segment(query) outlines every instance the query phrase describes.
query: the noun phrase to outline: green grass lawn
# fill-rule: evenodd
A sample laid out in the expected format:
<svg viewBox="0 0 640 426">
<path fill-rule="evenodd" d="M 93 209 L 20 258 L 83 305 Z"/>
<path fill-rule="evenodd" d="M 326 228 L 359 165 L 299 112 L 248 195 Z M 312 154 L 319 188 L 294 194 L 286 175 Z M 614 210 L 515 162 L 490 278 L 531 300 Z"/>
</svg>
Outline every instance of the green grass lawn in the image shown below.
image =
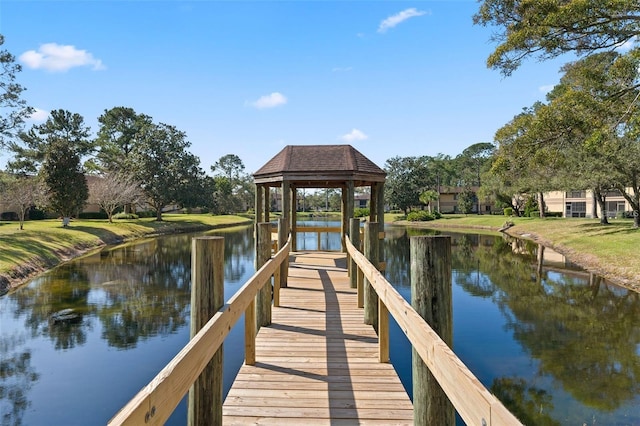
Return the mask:
<svg viewBox="0 0 640 426">
<path fill-rule="evenodd" d="M 164 214 L 164 222 L 156 222 L 154 218 L 131 220 L 119 220 L 109 224 L 106 220 L 74 220 L 68 228 L 62 228 L 60 220 L 29 221 L 25 223 L 25 230 L 19 231 L 17 222 L 0 222 L 0 289 L 2 285 L 2 276 L 18 282 L 30 274 L 50 267 L 81 252 L 105 245 L 152 235 L 218 227 L 251 222 L 245 217 L 230 215 L 214 216 L 210 215 Z M 637 248 L 640 241 L 640 230 L 633 228 L 633 220 L 619 219 L 612 220 L 610 225 L 600 225 L 597 219 L 533 218 L 509 218 L 493 215 L 446 215 L 441 219 L 429 222 L 398 222 L 409 226 L 436 228 L 467 229 L 477 232 L 498 230 L 508 220 L 515 224 L 508 233 L 534 239 L 568 256 L 570 260 L 610 279 L 636 289 L 640 289 L 640 252 Z M 393 222 L 402 215 L 386 214 L 385 221 Z"/>
<path fill-rule="evenodd" d="M 50 267 L 81 252 L 104 245 L 152 235 L 211 228 L 251 222 L 251 219 L 232 215 L 215 216 L 206 214 L 199 215 L 177 214 L 163 214 L 163 222 L 156 222 L 154 217 L 134 220 L 118 220 L 111 224 L 106 220 L 73 220 L 68 228 L 63 228 L 60 220 L 25 221 L 24 230 L 19 230 L 18 222 L 0 222 L 0 276 L 5 275 L 12 279 Z M 0 281 L 0 291 L 2 286 Z"/>
<path fill-rule="evenodd" d="M 550 218 L 531 218 L 507 217 L 492 215 L 445 215 L 442 219 L 429 222 L 401 222 L 420 227 L 441 228 L 477 229 L 481 228 L 497 230 L 508 220 L 515 224 L 507 231 L 511 234 L 534 239 L 568 256 L 570 260 L 608 278 L 633 288 L 640 290 L 640 251 L 637 247 L 640 242 L 640 229 L 633 228 L 633 221 L 629 219 L 612 219 L 609 225 L 601 225 L 598 219 Z"/>
</svg>

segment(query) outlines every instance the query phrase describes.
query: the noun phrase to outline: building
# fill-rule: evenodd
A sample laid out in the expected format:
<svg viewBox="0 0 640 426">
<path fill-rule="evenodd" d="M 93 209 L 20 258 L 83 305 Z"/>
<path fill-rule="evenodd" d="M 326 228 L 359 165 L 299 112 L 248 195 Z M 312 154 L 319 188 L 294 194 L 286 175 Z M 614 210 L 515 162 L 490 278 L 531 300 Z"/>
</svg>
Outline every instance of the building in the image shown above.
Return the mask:
<svg viewBox="0 0 640 426">
<path fill-rule="evenodd" d="M 444 186 L 439 187 L 439 200 L 432 203 L 432 207 L 444 214 L 455 213 L 460 213 L 460 210 L 458 206 L 458 199 L 461 193 L 469 189 L 474 195 L 474 199 L 472 207 L 472 214 L 490 214 L 498 212 L 501 214 L 503 213 L 501 209 L 496 209 L 490 202 L 478 199 L 477 194 L 479 187 L 475 186 L 467 188 L 466 187 Z"/>
<path fill-rule="evenodd" d="M 598 217 L 604 217 L 603 213 L 597 203 L 591 190 L 576 190 L 574 191 L 554 191 L 543 194 L 547 211 L 562 213 L 562 217 L 573 218 L 594 218 L 594 207 Z M 606 216 L 610 218 L 621 217 L 624 213 L 632 210 L 629 204 L 618 191 L 611 191 L 606 194 Z"/>
</svg>

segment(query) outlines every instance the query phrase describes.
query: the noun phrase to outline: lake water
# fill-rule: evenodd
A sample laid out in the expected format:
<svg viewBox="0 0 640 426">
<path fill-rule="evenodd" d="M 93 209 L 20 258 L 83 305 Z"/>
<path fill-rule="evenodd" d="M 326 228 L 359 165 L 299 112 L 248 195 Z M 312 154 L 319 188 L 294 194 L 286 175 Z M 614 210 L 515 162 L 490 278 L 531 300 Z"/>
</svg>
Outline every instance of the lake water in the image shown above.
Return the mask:
<svg viewBox="0 0 640 426">
<path fill-rule="evenodd" d="M 566 263 L 561 256 L 530 243 L 499 237 L 452 233 L 454 329 L 454 350 L 477 377 L 528 425 L 640 425 L 640 295 L 611 285 Z M 171 360 L 189 339 L 190 244 L 193 234 L 162 237 L 110 248 L 57 267 L 18 290 L 0 297 L 0 425 L 103 425 Z M 253 230 L 252 226 L 208 233 L 225 236 L 225 295 L 228 299 L 254 272 Z M 388 226 L 385 243 L 386 278 L 409 300 L 409 237 L 431 232 Z M 239 323 L 225 343 L 225 393 L 243 361 L 243 325 Z M 391 359 L 410 393 L 410 349 L 404 335 L 392 323 Z M 79 315 L 73 321 L 53 321 L 50 314 L 69 308 Z M 180 425 L 186 423 L 186 406 L 183 401 L 167 424 Z M 316 249 L 315 234 L 299 235 L 298 248 Z M 340 240 L 324 233 L 323 248 L 338 248 Z"/>
</svg>

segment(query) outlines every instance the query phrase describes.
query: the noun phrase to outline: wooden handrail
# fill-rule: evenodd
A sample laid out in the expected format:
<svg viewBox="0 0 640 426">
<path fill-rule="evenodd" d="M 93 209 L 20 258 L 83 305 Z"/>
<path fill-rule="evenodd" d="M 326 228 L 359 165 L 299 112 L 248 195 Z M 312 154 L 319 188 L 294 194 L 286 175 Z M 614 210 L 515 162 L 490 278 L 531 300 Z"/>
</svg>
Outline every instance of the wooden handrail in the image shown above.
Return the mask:
<svg viewBox="0 0 640 426">
<path fill-rule="evenodd" d="M 316 233 L 317 243 L 317 250 L 320 251 L 321 249 L 321 241 L 320 234 L 325 233 L 342 233 L 342 227 L 333 227 L 311 226 L 301 226 L 296 228 L 296 233 Z"/>
<path fill-rule="evenodd" d="M 373 287 L 379 298 L 396 321 L 414 348 L 438 382 L 466 424 L 494 426 L 509 425 L 520 425 L 521 423 L 494 395 L 490 393 L 449 347 L 427 323 L 353 244 L 347 236 L 346 243 L 348 253 Z M 381 337 L 382 342 L 386 341 L 386 337 Z"/>
<path fill-rule="evenodd" d="M 108 425 L 160 425 L 164 424 L 212 357 L 224 341 L 226 337 L 250 304 L 254 301 L 257 293 L 265 285 L 284 260 L 288 258 L 291 244 L 291 236 L 287 243 L 250 278 L 163 369 L 109 421 Z"/>
</svg>

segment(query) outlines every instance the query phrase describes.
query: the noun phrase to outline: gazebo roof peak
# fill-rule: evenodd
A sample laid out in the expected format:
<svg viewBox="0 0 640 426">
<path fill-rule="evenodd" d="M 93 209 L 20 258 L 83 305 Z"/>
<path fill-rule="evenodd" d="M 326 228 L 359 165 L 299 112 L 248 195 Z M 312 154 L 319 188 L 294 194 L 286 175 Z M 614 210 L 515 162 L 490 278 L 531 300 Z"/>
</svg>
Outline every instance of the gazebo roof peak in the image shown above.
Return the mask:
<svg viewBox="0 0 640 426">
<path fill-rule="evenodd" d="M 350 180 L 366 182 L 384 182 L 387 173 L 357 150 L 350 145 L 288 145 L 257 171 L 253 175 L 256 183 L 264 183 L 288 180 L 304 182 L 305 186 L 312 186 L 314 181 L 320 183 L 329 181 Z"/>
</svg>

